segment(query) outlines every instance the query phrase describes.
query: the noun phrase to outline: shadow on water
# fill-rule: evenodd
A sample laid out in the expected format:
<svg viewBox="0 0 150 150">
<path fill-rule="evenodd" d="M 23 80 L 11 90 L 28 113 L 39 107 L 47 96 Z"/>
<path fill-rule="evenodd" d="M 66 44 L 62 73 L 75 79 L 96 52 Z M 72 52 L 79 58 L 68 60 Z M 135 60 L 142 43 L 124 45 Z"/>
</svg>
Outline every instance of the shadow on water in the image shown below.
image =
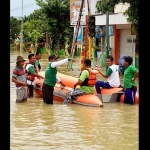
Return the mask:
<svg viewBox="0 0 150 150">
<path fill-rule="evenodd" d="M 104 108 L 82 106 L 75 104 L 64 105 L 60 103 L 56 103 L 56 101 L 54 105 L 49 105 L 43 104 L 42 98 L 36 95 L 32 98 L 28 98 L 28 102 L 20 104 L 16 104 L 15 101 L 16 95 L 15 91 L 15 87 L 12 82 L 10 86 L 11 96 L 11 112 L 10 110 L 11 117 L 10 121 L 11 125 L 11 141 L 10 145 L 12 150 L 29 150 L 33 149 L 40 150 L 75 150 L 79 149 L 92 150 L 98 149 L 103 150 L 138 150 L 138 105 L 126 105 L 122 103 L 105 103 Z M 75 63 L 74 70 L 72 71 L 67 71 L 66 64 L 58 68 L 59 72 L 74 76 L 78 76 L 79 70 L 78 72 L 79 64 Z M 15 64 L 15 60 L 18 53 L 11 53 L 11 62 L 10 75 Z M 41 62 L 42 70 L 45 70 L 48 62 L 46 58 L 42 58 Z M 27 58 L 28 54 L 24 54 L 24 58 Z"/>
</svg>

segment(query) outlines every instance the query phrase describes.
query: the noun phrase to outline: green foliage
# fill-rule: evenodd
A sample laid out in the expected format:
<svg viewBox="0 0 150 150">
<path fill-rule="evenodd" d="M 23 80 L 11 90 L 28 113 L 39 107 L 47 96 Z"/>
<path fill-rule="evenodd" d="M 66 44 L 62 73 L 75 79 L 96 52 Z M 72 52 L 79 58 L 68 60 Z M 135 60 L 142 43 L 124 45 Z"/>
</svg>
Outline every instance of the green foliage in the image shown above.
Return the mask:
<svg viewBox="0 0 150 150">
<path fill-rule="evenodd" d="M 114 12 L 114 6 L 120 1 L 118 0 L 98 0 L 96 4 L 96 7 L 99 12 L 101 12 L 106 13 L 107 11 L 112 12 Z"/>
<path fill-rule="evenodd" d="M 10 41 L 13 42 L 17 35 L 18 36 L 19 35 L 21 27 L 21 22 L 15 18 L 14 17 L 10 17 Z M 15 35 L 16 35 L 16 36 L 15 37 Z"/>
<path fill-rule="evenodd" d="M 35 29 L 41 33 L 45 32 L 50 30 L 50 27 L 48 25 L 48 21 L 45 14 L 42 12 L 42 9 L 37 9 L 39 10 L 35 10 L 32 14 L 29 15 L 27 21 L 32 23 L 32 24 L 34 28 Z"/>
<path fill-rule="evenodd" d="M 40 37 L 42 36 L 41 33 L 36 30 L 33 30 L 33 31 L 29 33 L 29 37 L 31 38 L 32 42 L 37 42 Z"/>
<path fill-rule="evenodd" d="M 14 44 L 10 44 L 10 51 L 14 51 L 15 49 L 15 45 Z"/>
<path fill-rule="evenodd" d="M 35 39 L 31 36 L 30 35 L 32 34 L 33 30 L 39 33 L 40 35 L 39 34 L 38 38 L 41 37 L 42 33 L 49 30 L 51 28 L 48 25 L 48 23 L 45 15 L 43 14 L 41 9 L 37 9 L 39 10 L 36 10 L 31 14 L 27 17 L 23 19 L 27 21 L 24 22 L 24 41 L 26 42 L 30 42 L 28 41 L 36 42 L 32 40 Z"/>
<path fill-rule="evenodd" d="M 130 0 L 129 3 L 130 1 L 130 6 L 124 14 L 126 14 L 128 17 L 128 21 L 132 23 L 134 25 L 136 33 L 137 31 L 138 33 L 139 25 L 139 21 L 138 23 L 139 19 L 139 15 L 138 17 L 139 9 L 139 0 Z"/>
<path fill-rule="evenodd" d="M 41 7 L 42 11 L 45 15 L 48 21 L 48 25 L 50 26 L 50 32 L 49 34 L 53 40 L 53 45 L 57 44 L 57 48 L 60 49 L 64 47 L 65 39 L 66 37 L 70 38 L 70 35 L 73 35 L 73 28 L 70 28 L 70 4 L 69 0 L 47 0 L 44 2 L 40 0 L 36 0 L 38 5 Z"/>
<path fill-rule="evenodd" d="M 50 44 L 52 49 L 56 49 L 55 48 L 59 49 L 63 49 L 66 42 L 71 43 L 72 43 L 73 35 L 73 28 L 70 27 L 70 1 L 68 0 L 47 0 L 44 2 L 43 2 L 40 0 L 39 1 L 37 0 L 37 4 L 41 7 L 40 9 L 36 10 L 28 16 L 25 16 L 23 19 L 24 25 L 23 23 L 24 37 L 24 42 L 28 43 L 29 42 L 37 42 L 38 38 L 41 37 L 42 33 L 44 32 L 48 32 L 50 40 L 49 43 Z M 21 31 L 21 22 L 19 22 L 16 18 L 14 22 L 14 20 L 12 21 L 13 27 L 16 27 L 17 31 L 15 29 L 10 36 L 10 40 L 11 40 L 16 37 L 13 36 L 12 38 L 12 35 L 19 34 Z"/>
<path fill-rule="evenodd" d="M 128 16 L 128 21 L 130 21 L 135 27 L 136 32 L 138 32 L 138 24 L 139 16 L 138 18 L 139 6 L 139 0 L 101 0 L 97 1 L 96 7 L 100 13 L 101 10 L 101 12 L 106 13 L 107 11 L 112 12 L 114 12 L 114 9 L 115 5 L 122 2 L 123 3 L 129 3 L 130 5 L 130 6 L 126 11 L 124 14 Z"/>
<path fill-rule="evenodd" d="M 30 42 L 31 41 L 31 37 L 29 35 L 34 29 L 34 27 L 32 23 L 33 22 L 30 22 L 26 21 L 23 26 L 24 26 L 24 42 Z"/>
</svg>

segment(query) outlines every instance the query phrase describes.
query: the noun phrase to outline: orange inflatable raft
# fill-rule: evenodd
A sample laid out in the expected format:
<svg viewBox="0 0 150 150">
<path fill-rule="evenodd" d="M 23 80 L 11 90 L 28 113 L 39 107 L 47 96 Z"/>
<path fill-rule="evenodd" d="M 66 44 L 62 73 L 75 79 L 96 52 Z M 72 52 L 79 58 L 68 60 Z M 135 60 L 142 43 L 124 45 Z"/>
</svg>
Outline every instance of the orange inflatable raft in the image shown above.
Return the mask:
<svg viewBox="0 0 150 150">
<path fill-rule="evenodd" d="M 78 80 L 78 78 L 77 78 L 60 73 L 57 73 L 57 74 L 62 81 L 66 86 L 64 89 L 61 89 L 60 84 L 57 83 L 55 87 L 54 88 L 54 100 L 57 101 L 63 102 L 64 98 L 68 95 L 69 91 L 72 90 L 72 89 L 74 85 Z M 101 89 L 102 95 L 102 97 L 103 103 L 112 102 L 119 102 L 120 100 L 121 95 L 123 94 L 122 89 L 123 88 L 113 88 L 109 89 Z M 101 106 L 102 103 L 100 99 L 95 95 L 89 94 L 87 95 L 85 95 L 79 96 L 77 100 L 73 101 L 73 103 L 82 104 L 82 105 L 95 106 Z M 40 96 L 42 96 L 42 91 L 43 79 L 40 79 L 36 78 L 34 82 L 34 89 L 36 94 Z M 41 75 L 44 76 L 45 72 L 43 71 L 38 73 Z M 96 95 L 96 90 L 95 89 L 95 93 Z"/>
<path fill-rule="evenodd" d="M 87 95 L 78 96 L 77 99 L 78 100 L 72 100 L 71 103 L 82 104 L 80 105 L 92 106 L 99 107 L 103 106 L 103 105 L 100 99 L 95 95 L 91 94 L 87 94 Z M 53 97 L 54 101 L 64 102 L 62 101 L 64 101 L 64 97 L 65 98 L 68 96 L 70 92 L 73 88 L 68 87 L 66 86 L 62 89 L 60 85 L 61 84 L 56 84 L 54 88 L 54 99 Z M 36 94 L 42 96 L 42 91 L 43 79 L 40 79 L 36 78 L 34 82 L 34 89 Z"/>
<path fill-rule="evenodd" d="M 135 104 L 139 104 L 139 94 L 140 93 L 136 92 L 135 99 Z M 124 100 L 124 94 L 122 94 L 120 98 L 120 102 L 123 102 Z"/>
</svg>

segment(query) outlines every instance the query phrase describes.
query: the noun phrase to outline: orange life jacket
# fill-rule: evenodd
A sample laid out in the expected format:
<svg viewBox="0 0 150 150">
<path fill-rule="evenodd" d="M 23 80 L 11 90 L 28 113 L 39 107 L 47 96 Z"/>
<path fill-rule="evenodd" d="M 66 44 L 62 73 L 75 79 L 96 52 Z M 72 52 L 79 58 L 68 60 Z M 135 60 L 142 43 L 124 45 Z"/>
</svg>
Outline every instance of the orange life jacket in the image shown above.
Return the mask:
<svg viewBox="0 0 150 150">
<path fill-rule="evenodd" d="M 85 79 L 83 83 L 82 82 L 81 86 L 94 86 L 96 82 L 97 78 L 97 76 L 96 76 L 99 72 L 97 70 L 89 69 L 84 69 L 87 70 L 89 73 L 89 77 Z M 81 76 L 82 71 L 80 74 Z"/>
<path fill-rule="evenodd" d="M 27 80 L 34 81 L 35 77 L 34 75 L 27 71 L 26 66 L 31 63 L 26 63 L 25 61 L 24 68 Z M 36 70 L 34 66 L 35 71 L 36 73 Z"/>
</svg>

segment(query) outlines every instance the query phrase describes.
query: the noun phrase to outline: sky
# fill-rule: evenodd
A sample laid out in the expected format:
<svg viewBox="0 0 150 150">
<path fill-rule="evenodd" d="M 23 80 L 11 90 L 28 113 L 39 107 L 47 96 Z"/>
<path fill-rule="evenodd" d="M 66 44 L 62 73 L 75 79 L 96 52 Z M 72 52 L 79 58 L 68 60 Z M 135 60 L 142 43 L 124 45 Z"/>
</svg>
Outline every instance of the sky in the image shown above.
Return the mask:
<svg viewBox="0 0 150 150">
<path fill-rule="evenodd" d="M 36 6 L 36 1 L 34 0 L 14 0 L 10 0 L 10 16 L 18 17 L 22 17 L 22 1 L 23 1 L 23 16 L 27 15 L 26 16 L 30 15 L 30 13 L 31 13 L 35 12 L 33 11 L 40 8 L 37 4 Z"/>
</svg>

